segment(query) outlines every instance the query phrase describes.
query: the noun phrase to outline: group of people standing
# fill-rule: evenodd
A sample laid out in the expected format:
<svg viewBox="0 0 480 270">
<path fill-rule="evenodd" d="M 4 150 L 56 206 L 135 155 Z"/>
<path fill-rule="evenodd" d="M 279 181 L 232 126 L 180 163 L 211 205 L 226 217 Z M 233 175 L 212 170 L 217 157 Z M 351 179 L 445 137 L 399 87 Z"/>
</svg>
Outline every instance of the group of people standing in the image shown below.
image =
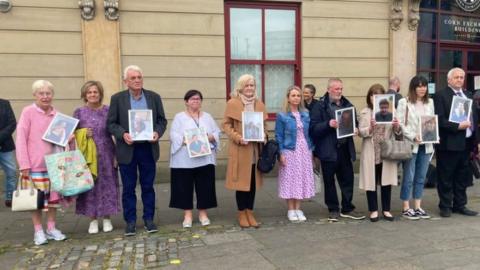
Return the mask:
<svg viewBox="0 0 480 270">
<path fill-rule="evenodd" d="M 466 189 L 472 178 L 468 163 L 470 152 L 479 140 L 477 112 L 473 107 L 472 118 L 457 124 L 447 121 L 453 94 L 471 98 L 469 93 L 462 90 L 465 74 L 463 70 L 455 68 L 448 73 L 448 88 L 436 93 L 434 101 L 427 96 L 427 80 L 419 75 L 411 79 L 407 97 L 399 100 L 396 116 L 390 124 L 376 124 L 373 110 L 373 95 L 387 93 L 381 84 L 373 84 L 366 93 L 366 106 L 354 120 L 356 124 L 355 134 L 362 138 L 359 188 L 366 191 L 370 221 L 379 221 L 377 190 L 380 185 L 382 214 L 385 220 L 394 221 L 390 206 L 392 186 L 397 185 L 397 162 L 381 159 L 380 144 L 392 137 L 402 135 L 414 144 L 412 158 L 402 163 L 404 171 L 400 198 L 403 202 L 402 216 L 409 219 L 429 218 L 428 214 L 421 206 L 425 176 L 435 146 L 431 143 L 423 144 L 419 135 L 419 116 L 438 114 L 440 133 L 440 143 L 435 145 L 438 165 L 438 185 L 440 215 L 447 218 L 452 211 L 469 216 L 478 214 L 466 207 Z M 158 140 L 166 132 L 167 123 L 161 98 L 157 93 L 143 88 L 143 72 L 138 66 L 129 66 L 124 70 L 123 79 L 127 89 L 112 95 L 109 107 L 103 104 L 104 91 L 100 81 L 89 81 L 84 84 L 79 94 L 86 104 L 75 110 L 73 116 L 80 120 L 77 129 L 86 129 L 86 136 L 94 141 L 97 148 L 98 174 L 93 189 L 76 197 L 76 213 L 90 218 L 89 234 L 99 233 L 99 218 L 104 232 L 114 230 L 109 217 L 120 212 L 118 170 L 122 181 L 121 197 L 126 236 L 135 235 L 137 215 L 135 186 L 140 181 L 144 228 L 149 233 L 158 231 L 155 222 L 155 191 L 153 187 L 160 150 Z M 335 119 L 335 110 L 354 107 L 343 94 L 343 81 L 337 77 L 328 80 L 326 93 L 318 100 L 314 99 L 316 88 L 310 84 L 302 89 L 294 85 L 286 90 L 282 110 L 276 114 L 275 137 L 279 145 L 278 197 L 286 200 L 288 221 L 299 222 L 307 219 L 301 208 L 301 201 L 315 196 L 314 170 L 322 170 L 325 200 L 329 213 L 328 219 L 335 223 L 339 218 L 364 219 L 353 204 L 354 178 L 353 163 L 356 158 L 353 136 L 337 138 L 336 130 L 340 126 Z M 0 123 L 0 163 L 6 175 L 6 207 L 10 206 L 16 180 L 15 145 L 11 136 L 16 127 L 16 157 L 21 174 L 21 188 L 32 186 L 47 193 L 43 208 L 32 212 L 35 245 L 46 244 L 50 239 L 61 241 L 67 237 L 56 227 L 56 208 L 71 201 L 50 188 L 50 181 L 44 159 L 45 155 L 65 150 L 41 139 L 57 111 L 53 106 L 54 87 L 49 81 L 37 80 L 32 87 L 35 102 L 23 109 L 17 124 L 9 102 L 0 99 L 0 114 L 7 116 Z M 198 220 L 203 227 L 211 224 L 206 210 L 216 207 L 215 176 L 216 154 L 219 149 L 221 130 L 211 115 L 202 109 L 203 94 L 197 90 L 188 90 L 184 96 L 185 110 L 175 115 L 170 130 L 171 207 L 183 210 L 184 216 L 182 224 L 184 228 L 192 227 L 194 204 L 198 210 Z M 239 78 L 227 103 L 221 127 L 228 140 L 226 188 L 236 191 L 239 225 L 243 228 L 260 226 L 253 212 L 256 192 L 262 185 L 262 175 L 256 165 L 264 143 L 245 140 L 242 131 L 242 112 L 261 112 L 266 122 L 267 114 L 264 103 L 256 96 L 256 82 L 253 76 L 246 74 Z M 151 110 L 153 133 L 151 140 L 142 141 L 134 140 L 129 132 L 129 110 Z M 193 129 L 201 129 L 205 133 L 212 154 L 189 157 L 188 142 L 185 133 Z M 47 227 L 43 229 L 41 214 L 47 212 Z M 335 177 L 341 189 L 341 202 L 337 194 Z M 67 139 L 73 144 L 74 135 Z M 410 198 L 414 200 L 410 208 Z"/>
</svg>

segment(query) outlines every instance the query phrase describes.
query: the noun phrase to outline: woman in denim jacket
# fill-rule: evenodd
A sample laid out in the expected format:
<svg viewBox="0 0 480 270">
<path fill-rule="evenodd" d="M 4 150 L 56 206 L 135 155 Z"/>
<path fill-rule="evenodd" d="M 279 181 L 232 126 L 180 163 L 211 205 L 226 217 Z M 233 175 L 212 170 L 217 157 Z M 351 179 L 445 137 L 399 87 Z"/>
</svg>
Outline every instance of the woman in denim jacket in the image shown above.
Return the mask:
<svg viewBox="0 0 480 270">
<path fill-rule="evenodd" d="M 278 187 L 279 197 L 287 201 L 288 210 L 287 217 L 291 222 L 305 221 L 306 217 L 300 209 L 301 200 L 313 197 L 315 193 L 312 163 L 312 153 L 313 145 L 308 134 L 310 120 L 308 111 L 304 109 L 303 96 L 300 88 L 296 86 L 290 86 L 287 91 L 282 112 L 277 114 L 275 133 L 276 140 L 278 141 L 280 150 L 280 156 L 279 183 Z"/>
</svg>

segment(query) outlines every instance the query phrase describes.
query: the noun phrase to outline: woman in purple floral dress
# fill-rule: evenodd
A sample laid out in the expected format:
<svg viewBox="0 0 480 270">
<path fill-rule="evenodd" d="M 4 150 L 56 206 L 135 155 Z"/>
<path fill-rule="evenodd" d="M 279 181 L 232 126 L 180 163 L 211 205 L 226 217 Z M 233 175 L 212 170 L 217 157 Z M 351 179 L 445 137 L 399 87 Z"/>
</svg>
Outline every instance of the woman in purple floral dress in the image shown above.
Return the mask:
<svg viewBox="0 0 480 270">
<path fill-rule="evenodd" d="M 87 81 L 81 89 L 81 98 L 86 102 L 85 106 L 76 109 L 74 113 L 74 117 L 80 120 L 77 128 L 87 128 L 87 137 L 92 137 L 95 143 L 97 151 L 97 161 L 98 175 L 93 189 L 78 196 L 76 207 L 76 213 L 90 217 L 92 220 L 89 227 L 88 232 L 92 234 L 98 233 L 98 218 L 103 217 L 103 231 L 108 232 L 114 230 L 110 220 L 110 216 L 119 213 L 119 189 L 116 166 L 114 156 L 114 144 L 112 138 L 107 130 L 106 125 L 108 110 L 108 106 L 102 104 L 103 94 L 103 88 L 100 82 L 96 81 Z"/>
</svg>

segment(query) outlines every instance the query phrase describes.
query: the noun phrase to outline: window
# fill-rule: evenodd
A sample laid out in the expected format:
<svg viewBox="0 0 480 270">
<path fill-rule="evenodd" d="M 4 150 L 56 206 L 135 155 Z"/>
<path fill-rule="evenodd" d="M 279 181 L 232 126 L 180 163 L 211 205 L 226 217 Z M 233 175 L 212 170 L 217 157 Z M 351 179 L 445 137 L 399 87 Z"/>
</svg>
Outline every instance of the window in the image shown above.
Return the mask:
<svg viewBox="0 0 480 270">
<path fill-rule="evenodd" d="M 253 3 L 226 1 L 225 7 L 226 56 L 227 97 L 229 97 L 239 77 L 244 74 L 252 74 L 256 79 L 257 96 L 265 103 L 267 110 L 272 116 L 281 109 L 285 92 L 288 86 L 300 84 L 300 33 L 299 8 L 298 4 L 282 3 Z"/>
</svg>

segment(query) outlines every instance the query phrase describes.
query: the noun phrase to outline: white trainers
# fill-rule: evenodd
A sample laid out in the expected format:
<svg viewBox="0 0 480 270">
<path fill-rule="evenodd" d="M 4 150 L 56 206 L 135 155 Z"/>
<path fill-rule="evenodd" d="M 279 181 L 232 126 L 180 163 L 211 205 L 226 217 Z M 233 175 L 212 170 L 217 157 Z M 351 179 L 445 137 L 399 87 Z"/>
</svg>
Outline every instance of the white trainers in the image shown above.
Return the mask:
<svg viewBox="0 0 480 270">
<path fill-rule="evenodd" d="M 66 236 L 59 230 L 55 228 L 52 230 L 48 230 L 46 231 L 46 235 L 47 239 L 52 239 L 56 241 L 62 241 L 66 239 Z"/>
<path fill-rule="evenodd" d="M 34 244 L 38 246 L 39 245 L 43 245 L 48 243 L 48 241 L 43 230 L 39 230 L 34 233 Z"/>
<path fill-rule="evenodd" d="M 111 232 L 113 229 L 113 227 L 110 219 L 103 219 L 103 232 Z"/>
<path fill-rule="evenodd" d="M 302 210 L 296 210 L 296 214 L 298 218 L 299 221 L 303 222 L 307 220 L 307 219 Z"/>
<path fill-rule="evenodd" d="M 288 210 L 287 215 L 289 221 L 294 222 L 298 222 L 299 220 L 298 216 L 297 215 L 296 210 Z"/>
<path fill-rule="evenodd" d="M 92 220 L 90 223 L 88 231 L 89 234 L 97 234 L 99 231 L 98 224 L 98 220 L 94 219 L 96 220 Z"/>
</svg>

